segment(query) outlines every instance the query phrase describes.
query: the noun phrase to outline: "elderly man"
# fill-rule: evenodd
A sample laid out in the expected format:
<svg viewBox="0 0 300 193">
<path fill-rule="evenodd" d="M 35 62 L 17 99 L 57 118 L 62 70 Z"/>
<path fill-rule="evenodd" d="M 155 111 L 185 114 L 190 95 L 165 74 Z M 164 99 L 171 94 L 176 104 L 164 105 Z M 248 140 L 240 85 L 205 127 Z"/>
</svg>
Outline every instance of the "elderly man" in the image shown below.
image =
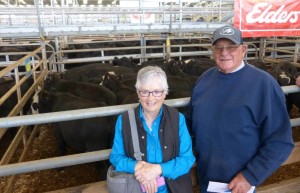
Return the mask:
<svg viewBox="0 0 300 193">
<path fill-rule="evenodd" d="M 231 26 L 225 26 L 215 30 L 213 34 L 212 51 L 217 66 L 208 70 L 199 77 L 193 90 L 189 106 L 189 110 L 186 114 L 187 121 L 195 137 L 195 144 L 197 155 L 197 170 L 201 192 L 206 193 L 210 181 L 228 183 L 227 188 L 233 193 L 247 193 L 251 188 L 251 186 L 258 186 L 282 164 L 288 157 L 294 146 L 291 133 L 291 127 L 288 113 L 286 109 L 284 93 L 274 78 L 267 73 L 244 62 L 243 59 L 247 50 L 247 46 L 243 44 L 241 31 Z"/>
</svg>

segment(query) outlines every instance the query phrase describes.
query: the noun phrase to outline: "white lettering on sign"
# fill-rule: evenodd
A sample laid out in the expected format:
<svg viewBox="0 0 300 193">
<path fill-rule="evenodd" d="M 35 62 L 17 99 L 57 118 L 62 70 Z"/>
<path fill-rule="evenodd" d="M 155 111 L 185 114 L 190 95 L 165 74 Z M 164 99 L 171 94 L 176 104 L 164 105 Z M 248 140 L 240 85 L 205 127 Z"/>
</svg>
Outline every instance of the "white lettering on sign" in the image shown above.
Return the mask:
<svg viewBox="0 0 300 193">
<path fill-rule="evenodd" d="M 273 5 L 265 2 L 261 2 L 263 3 L 257 3 L 257 4 L 253 6 L 253 10 L 246 15 L 246 19 L 247 23 L 288 23 L 288 22 L 292 23 L 296 23 L 298 19 L 298 13 L 294 11 L 288 12 L 284 10 L 285 6 L 286 5 L 281 5 L 279 9 L 271 11 Z"/>
</svg>

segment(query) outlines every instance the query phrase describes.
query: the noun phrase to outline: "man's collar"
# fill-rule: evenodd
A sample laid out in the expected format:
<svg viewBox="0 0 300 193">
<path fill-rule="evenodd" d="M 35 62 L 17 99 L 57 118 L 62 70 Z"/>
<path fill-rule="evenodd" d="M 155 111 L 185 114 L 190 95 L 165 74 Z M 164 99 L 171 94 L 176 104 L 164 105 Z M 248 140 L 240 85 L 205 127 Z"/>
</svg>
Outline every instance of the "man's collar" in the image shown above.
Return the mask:
<svg viewBox="0 0 300 193">
<path fill-rule="evenodd" d="M 244 61 L 242 61 L 242 62 L 236 69 L 229 73 L 233 73 L 238 71 L 244 67 L 245 65 Z"/>
</svg>

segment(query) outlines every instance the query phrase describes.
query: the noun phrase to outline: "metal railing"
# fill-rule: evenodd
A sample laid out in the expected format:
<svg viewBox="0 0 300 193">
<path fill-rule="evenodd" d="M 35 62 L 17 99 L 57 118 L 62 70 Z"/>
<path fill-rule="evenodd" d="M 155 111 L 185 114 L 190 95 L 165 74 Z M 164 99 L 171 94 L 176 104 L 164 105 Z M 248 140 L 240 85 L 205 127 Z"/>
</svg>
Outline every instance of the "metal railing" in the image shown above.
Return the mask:
<svg viewBox="0 0 300 193">
<path fill-rule="evenodd" d="M 72 35 L 101 34 L 122 34 L 126 33 L 130 34 L 139 33 L 158 33 L 169 32 L 173 33 L 206 31 L 211 32 L 216 28 L 225 24 L 221 21 L 223 16 L 233 12 L 233 1 L 230 1 L 230 5 L 214 7 L 134 7 L 117 7 L 42 7 L 37 9 L 35 8 L 6 7 L 4 8 L 0 7 L 0 37 L 18 37 L 35 36 L 33 37 L 46 36 Z M 208 18 L 206 17 L 214 18 L 214 22 L 210 19 L 205 19 L 210 22 L 193 21 L 193 18 Z"/>
<path fill-rule="evenodd" d="M 274 64 L 278 63 L 282 61 L 288 61 L 295 65 L 295 66 L 300 67 L 300 38 L 298 37 L 282 38 L 278 37 L 280 38 L 267 38 L 263 40 L 262 47 L 261 51 L 262 49 L 261 55 L 264 61 L 269 63 Z"/>
<path fill-rule="evenodd" d="M 48 58 L 47 62 L 49 65 L 49 69 L 53 71 L 64 71 L 64 64 L 70 64 L 75 65 L 90 62 L 108 62 L 113 61 L 115 57 L 126 57 L 136 59 L 140 59 L 140 63 L 149 59 L 161 59 L 166 57 L 166 50 L 164 41 L 167 40 L 163 38 L 157 39 L 149 39 L 141 37 L 141 39 L 137 39 L 139 38 L 128 40 L 129 44 L 133 41 L 137 41 L 146 46 L 138 46 L 118 47 L 107 47 L 105 43 L 110 43 L 110 46 L 112 46 L 113 41 L 118 44 L 119 40 L 106 41 L 80 41 L 76 43 L 74 42 L 64 42 L 66 49 L 59 48 L 57 52 L 54 52 L 54 48 L 48 44 L 44 45 L 49 45 L 51 49 L 46 53 L 54 53 Z M 172 37 L 169 39 L 174 40 L 178 39 L 181 40 L 198 40 L 196 41 L 201 43 L 188 43 L 182 44 L 170 45 L 171 50 L 170 57 L 174 59 L 182 60 L 184 58 L 192 58 L 199 57 L 203 56 L 212 58 L 211 43 L 211 35 L 206 34 L 206 37 L 202 36 L 195 36 L 187 38 L 176 38 Z M 248 42 L 244 42 L 248 45 L 248 50 L 246 54 L 245 59 L 247 61 L 259 58 L 259 50 L 254 43 Z M 16 61 L 10 61 L 8 57 L 20 54 L 25 54 L 27 53 L 13 52 L 11 53 L 0 53 L 0 56 L 7 56 L 7 61 L 0 62 L 0 66 L 8 66 Z M 76 54 L 79 53 L 96 53 L 92 55 L 98 55 L 93 57 L 77 58 L 68 58 L 67 55 L 70 54 Z M 99 48 L 83 49 L 72 49 L 76 44 L 80 44 L 91 45 L 91 47 L 96 47 L 97 45 L 94 46 L 93 44 L 101 44 L 104 48 L 98 45 Z M 149 40 L 153 41 L 154 40 L 161 41 L 163 44 L 153 46 L 148 42 Z M 125 54 L 123 53 L 129 49 L 133 54 Z M 157 54 L 157 49 L 162 50 Z M 155 53 L 150 50 L 152 49 L 156 50 Z M 114 54 L 109 54 L 109 52 L 114 52 Z M 188 48 L 192 48 L 195 50 L 193 51 Z M 18 48 L 17 44 L 13 45 Z M 124 42 L 122 39 L 120 42 Z M 20 46 L 24 46 L 22 43 Z M 67 48 L 69 44 L 70 48 Z M 121 52 L 118 54 L 119 50 Z"/>
<path fill-rule="evenodd" d="M 138 104 L 130 104 L 126 105 L 120 105 L 116 106 L 102 107 L 78 110 L 66 111 L 62 112 L 48 113 L 33 115 L 16 116 L 12 117 L 0 118 L 0 131 L 5 130 L 12 127 L 21 126 L 34 125 L 55 122 L 73 120 L 97 117 L 106 116 L 116 115 L 136 106 Z M 61 157 L 52 158 L 26 162 L 12 164 L 0 166 L 0 176 L 5 176 L 48 169 L 79 164 L 93 162 L 108 159 L 110 152 L 109 148 L 108 150 L 104 150 Z M 181 107 L 186 106 L 189 102 L 189 98 L 178 99 L 166 100 L 165 103 L 171 106 L 176 107 Z M 292 85 L 294 86 L 288 86 L 282 87 L 284 93 L 290 93 L 299 92 L 300 90 L 298 86 Z M 295 118 L 291 120 L 291 126 L 300 126 L 300 118 Z M 10 68 L 14 68 L 17 64 L 7 68 L 4 72 L 0 71 L 0 77 L 9 71 Z M 25 57 L 17 62 L 21 63 L 25 60 Z M 34 55 L 36 52 L 32 52 L 30 56 Z"/>
<path fill-rule="evenodd" d="M 0 118 L 0 128 L 6 128 L 18 126 L 23 125 L 31 125 L 42 124 L 52 122 L 64 121 L 96 117 L 116 115 L 121 113 L 131 108 L 135 108 L 137 104 L 126 104 L 128 105 L 123 105 L 104 107 L 100 107 L 87 109 L 67 111 L 62 112 L 48 113 L 33 115 L 29 115 L 14 117 Z M 80 164 L 99 161 L 108 159 L 110 154 L 110 149 L 106 150 L 103 150 L 86 153 L 71 155 L 45 159 L 12 164 L 0 166 L 0 176 L 5 176 L 36 171 Z M 184 98 L 180 99 L 176 99 L 166 100 L 165 103 L 171 106 L 176 107 L 181 107 L 186 106 L 189 102 L 190 98 Z M 294 85 L 292 86 L 286 86 L 282 88 L 285 93 L 290 93 L 299 92 L 300 88 Z M 291 120 L 291 126 L 300 126 L 300 118 L 295 118 Z"/>
</svg>

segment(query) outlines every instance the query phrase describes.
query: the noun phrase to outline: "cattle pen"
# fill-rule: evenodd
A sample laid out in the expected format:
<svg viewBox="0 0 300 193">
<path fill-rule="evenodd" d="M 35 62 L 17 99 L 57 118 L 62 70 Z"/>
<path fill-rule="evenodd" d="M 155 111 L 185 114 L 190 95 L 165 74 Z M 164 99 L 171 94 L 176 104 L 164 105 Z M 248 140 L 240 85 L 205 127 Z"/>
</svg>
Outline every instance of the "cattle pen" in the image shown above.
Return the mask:
<svg viewBox="0 0 300 193">
<path fill-rule="evenodd" d="M 215 65 L 212 61 L 212 33 L 216 28 L 226 25 L 235 25 L 237 17 L 236 5 L 240 0 L 172 0 L 168 1 L 156 0 L 47 0 L 0 0 L 0 189 L 0 193 L 107 193 L 106 181 L 99 180 L 93 164 L 102 160 L 107 161 L 111 152 L 110 148 L 82 153 L 69 153 L 63 156 L 56 152 L 58 144 L 53 133 L 55 123 L 59 123 L 115 116 L 137 105 L 137 103 L 123 104 L 116 104 L 108 106 L 36 114 L 33 104 L 40 89 L 44 88 L 47 79 L 53 75 L 61 77 L 71 72 L 71 78 L 90 81 L 99 85 L 102 74 L 96 77 L 73 75 L 73 69 L 90 66 L 113 66 L 119 70 L 124 66 L 136 69 L 144 64 L 154 63 L 173 73 L 173 85 L 182 87 L 164 103 L 179 109 L 188 106 L 190 93 L 182 91 L 190 85 L 182 79 L 194 80 L 200 73 Z M 291 80 L 298 76 L 300 65 L 300 36 L 284 36 L 280 37 L 269 35 L 243 38 L 247 51 L 244 61 L 266 71 L 271 69 L 280 70 L 282 63 L 289 63 L 288 68 L 283 69 L 283 74 L 278 75 L 278 80 L 286 75 Z M 300 99 L 298 104 L 293 104 L 290 117 L 295 145 L 293 152 L 277 171 L 282 175 L 273 181 L 272 175 L 258 188 L 257 193 L 300 193 Z M 300 88 L 290 83 L 282 84 L 277 80 L 287 97 L 300 92 Z M 199 191 L 194 166 L 192 172 L 195 193 Z M 123 74 L 116 73 L 118 78 L 122 76 L 126 78 L 133 74 L 127 72 Z M 300 29 L 297 25 L 289 27 L 286 31 Z M 258 4 L 265 0 L 246 0 Z M 264 1 L 271 4 L 276 1 Z M 290 0 L 279 3 L 293 2 Z M 181 65 L 182 68 L 172 68 Z M 255 77 L 250 77 L 255 83 Z M 245 6 L 250 10 L 250 6 Z"/>
<path fill-rule="evenodd" d="M 37 125 L 47 123 L 70 120 L 82 119 L 94 117 L 108 116 L 115 115 L 134 107 L 137 104 L 129 104 L 123 105 L 86 109 L 42 114 L 17 116 L 17 110 L 12 117 L 0 118 L 0 124 L 1 132 L 8 130 L 12 127 L 21 126 Z M 110 149 L 98 151 L 71 155 L 60 157 L 50 158 L 32 161 L 9 164 L 8 163 L 12 155 L 9 152 L 1 161 L 0 172 L 0 176 L 13 176 L 17 174 L 25 173 L 68 166 L 99 161 L 108 159 L 110 153 Z M 287 192 L 290 190 L 297 191 L 300 189 L 299 184 L 299 177 L 288 181 L 259 188 L 258 192 L 264 193 L 280 191 L 281 192 Z M 35 76 L 35 70 L 39 69 L 38 75 L 35 79 L 35 82 L 29 91 L 31 95 L 42 81 L 47 74 L 48 70 L 43 58 L 39 58 L 39 60 L 31 60 L 33 67 L 32 75 Z M 35 56 L 37 52 L 41 51 L 44 47 L 41 47 L 16 62 L 13 66 L 9 66 L 0 72 L 1 77 L 26 61 L 26 58 L 30 58 Z M 296 142 L 293 152 L 287 161 L 282 165 L 286 165 L 300 161 L 300 142 Z M 189 98 L 183 98 L 179 99 L 166 100 L 166 104 L 175 107 L 182 107 L 187 105 L 189 101 Z M 292 85 L 282 87 L 284 93 L 292 93 L 300 91 L 299 87 Z M 291 119 L 291 126 L 300 126 L 300 118 Z M 25 129 L 19 129 L 18 140 L 24 138 Z M 69 192 L 76 190 L 85 188 L 90 189 L 92 186 L 82 186 L 74 189 L 69 189 Z M 105 182 L 100 182 L 92 185 L 98 187 L 100 186 L 105 188 Z M 30 138 L 33 138 L 36 130 L 33 130 Z M 26 146 L 28 146 L 31 139 L 25 141 Z M 25 102 L 21 102 L 21 106 L 24 105 Z M 9 184 L 12 186 L 13 181 Z M 12 187 L 8 187 L 9 190 Z M 102 189 L 97 189 L 102 191 Z"/>
<path fill-rule="evenodd" d="M 77 110 L 65 112 L 49 113 L 45 114 L 31 115 L 3 118 L 0 119 L 0 128 L 6 128 L 24 125 L 33 125 L 46 123 L 53 122 L 89 118 L 99 116 L 106 116 L 118 114 L 129 109 L 137 105 L 135 104 L 131 104 L 129 105 L 121 105 L 117 107 L 112 106 L 110 107 L 104 107 L 82 110 Z M 105 150 L 92 152 L 46 159 L 6 165 L 0 166 L 0 176 L 5 176 L 37 171 L 42 170 L 74 165 L 79 164 L 93 162 L 108 159 L 110 150 Z M 274 185 L 277 189 L 282 190 L 282 188 L 286 188 L 294 190 L 298 190 L 300 185 L 294 182 L 298 180 L 295 179 L 287 182 L 288 184 L 283 183 Z M 284 164 L 288 164 L 299 161 L 300 144 L 297 142 L 292 154 L 289 158 Z M 177 99 L 166 101 L 166 103 L 170 105 L 175 107 L 179 107 L 187 105 L 189 98 L 185 98 L 183 99 Z M 297 86 L 289 86 L 287 87 L 282 87 L 285 93 L 299 92 L 300 90 Z M 292 126 L 300 126 L 300 118 L 291 119 Z M 274 187 L 270 186 L 269 189 L 265 187 L 259 192 L 265 193 L 270 192 L 274 192 Z"/>
</svg>

